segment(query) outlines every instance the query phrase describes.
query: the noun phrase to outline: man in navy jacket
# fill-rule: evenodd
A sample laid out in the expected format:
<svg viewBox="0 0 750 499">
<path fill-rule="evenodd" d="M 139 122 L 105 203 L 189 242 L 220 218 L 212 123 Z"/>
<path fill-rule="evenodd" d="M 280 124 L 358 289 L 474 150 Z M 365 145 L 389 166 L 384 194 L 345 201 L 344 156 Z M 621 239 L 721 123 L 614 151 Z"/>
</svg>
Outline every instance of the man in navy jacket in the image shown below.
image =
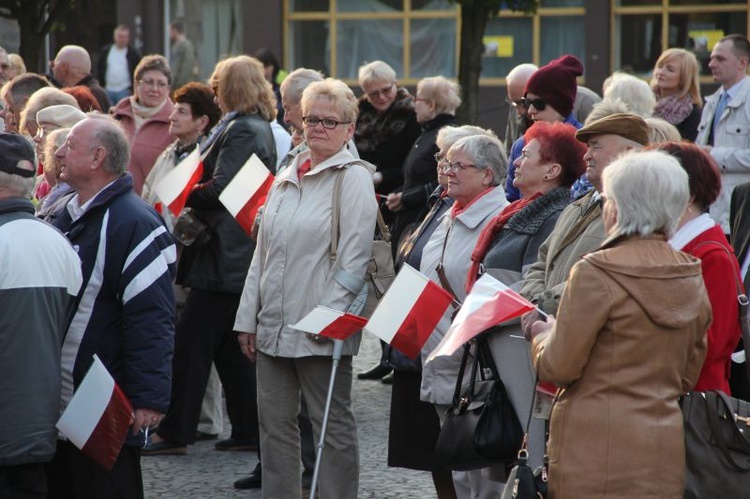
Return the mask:
<svg viewBox="0 0 750 499">
<path fill-rule="evenodd" d="M 100 358 L 134 407 L 134 421 L 132 430 L 112 470 L 107 471 L 87 458 L 69 442 L 61 440 L 50 470 L 50 497 L 111 497 L 115 492 L 121 497 L 143 497 L 139 450 L 145 443 L 145 429 L 158 425 L 169 405 L 174 334 L 174 298 L 172 288 L 176 250 L 170 235 L 156 212 L 134 193 L 132 179 L 126 169 L 129 153 L 127 140 L 118 125 L 109 117 L 92 115 L 74 126 L 64 144 L 56 153 L 62 168 L 61 178 L 78 192 L 57 216 L 56 225 L 70 240 L 82 260 L 83 286 L 76 300 L 76 310 L 62 345 L 62 407 L 66 406 L 91 364 L 94 353 Z"/>
</svg>

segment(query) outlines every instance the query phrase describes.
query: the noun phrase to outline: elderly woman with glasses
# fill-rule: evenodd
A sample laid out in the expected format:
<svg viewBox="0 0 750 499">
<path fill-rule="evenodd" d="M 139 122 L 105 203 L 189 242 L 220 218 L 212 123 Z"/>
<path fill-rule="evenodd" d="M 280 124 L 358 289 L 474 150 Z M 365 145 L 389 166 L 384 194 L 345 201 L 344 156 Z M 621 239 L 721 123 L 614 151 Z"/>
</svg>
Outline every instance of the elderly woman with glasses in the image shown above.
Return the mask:
<svg viewBox="0 0 750 499">
<path fill-rule="evenodd" d="M 712 320 L 711 308 L 701 273 L 701 264 L 696 258 L 672 248 L 669 242 L 690 199 L 688 176 L 676 159 L 662 152 L 650 151 L 629 154 L 610 164 L 603 173 L 603 221 L 608 237 L 598 250 L 584 256 L 572 269 L 555 319 L 534 322 L 530 329 L 532 340 L 531 359 L 541 381 L 550 382 L 561 388 L 551 413 L 549 444 L 549 495 L 560 499 L 603 496 L 605 490 L 608 497 L 683 497 L 685 470 L 683 423 L 678 398 L 695 386 L 706 354 L 706 332 Z"/>
<path fill-rule="evenodd" d="M 414 143 L 404 162 L 403 169 L 404 182 L 400 188 L 388 195 L 385 206 L 395 214 L 391 231 L 392 239 L 395 243 L 392 247 L 395 255 L 400 243 L 401 236 L 416 220 L 428 197 L 438 185 L 437 176 L 435 172 L 436 164 L 435 154 L 439 152 L 438 147 L 435 142 L 438 132 L 442 127 L 456 123 L 455 112 L 461 103 L 460 88 L 457 84 L 441 76 L 422 79 L 418 84 L 414 107 L 417 120 L 422 127 L 422 133 Z"/>
<path fill-rule="evenodd" d="M 385 199 L 389 194 L 403 190 L 402 186 L 404 182 L 403 168 L 405 160 L 420 133 L 420 128 L 415 115 L 414 100 L 405 88 L 399 87 L 396 78 L 396 72 L 385 62 L 377 60 L 359 67 L 359 84 L 363 92 L 359 100 L 359 113 L 353 138 L 358 152 L 361 158 L 375 165 L 376 171 L 373 176 L 373 182 L 379 199 Z M 367 371 L 358 374 L 358 379 L 379 379 L 391 372 L 379 364 Z M 384 202 L 380 208 L 387 224 L 392 225 L 394 214 Z M 385 348 L 385 343 L 381 342 L 381 347 Z"/>
<path fill-rule="evenodd" d="M 167 59 L 160 55 L 149 55 L 141 59 L 134 71 L 133 95 L 120 100 L 114 107 L 113 115 L 120 123 L 125 132 L 131 147 L 131 152 L 128 168 L 133 177 L 134 191 L 140 196 L 144 182 L 154 165 L 157 158 L 174 139 L 169 132 L 169 118 L 173 110 L 173 105 L 169 97 L 172 75 Z"/>
<path fill-rule="evenodd" d="M 300 435 L 297 421 L 300 405 L 300 396 L 304 394 L 315 435 L 319 436 L 323 418 L 334 344 L 325 338 L 301 332 L 292 327 L 319 305 L 347 312 L 361 287 L 371 253 L 377 210 L 372 181 L 373 166 L 354 157 L 347 147 L 357 119 L 357 103 L 354 94 L 343 82 L 329 78 L 309 85 L 303 92 L 301 102 L 305 138 L 309 149 L 300 153 L 276 179 L 268 196 L 261 219 L 257 247 L 245 284 L 234 327 L 243 352 L 257 363 L 257 374 L 263 497 L 300 498 Z M 361 337 L 359 333 L 343 341 L 343 354 L 333 385 L 332 402 L 319 474 L 319 495 L 328 499 L 358 497 L 359 455 L 356 424 L 351 404 L 352 356 L 357 354 Z M 332 260 L 330 239 L 334 195 L 339 196 L 338 251 Z M 341 181 L 339 192 L 334 190 L 337 181 Z"/>
<path fill-rule="evenodd" d="M 461 301 L 466 297 L 466 284 L 472 252 L 483 229 L 507 204 L 501 182 L 507 169 L 507 161 L 502 143 L 496 137 L 483 134 L 463 138 L 454 143 L 447 154 L 446 162 L 440 165 L 442 172 L 447 178 L 447 195 L 454 199 L 453 205 L 443 218 L 424 247 L 420 264 L 420 271 Z M 428 339 L 422 350 L 423 367 L 421 389 L 421 400 L 435 405 L 438 413 L 442 418 L 452 401 L 461 360 L 461 350 L 449 357 L 439 357 L 426 364 L 425 360 L 442 339 L 450 324 L 452 311 L 450 308 Z M 453 480 L 458 497 L 484 498 L 497 497 L 501 484 L 492 482 L 495 473 L 502 473 L 502 469 L 490 468 L 462 472 L 453 472 Z"/>
</svg>

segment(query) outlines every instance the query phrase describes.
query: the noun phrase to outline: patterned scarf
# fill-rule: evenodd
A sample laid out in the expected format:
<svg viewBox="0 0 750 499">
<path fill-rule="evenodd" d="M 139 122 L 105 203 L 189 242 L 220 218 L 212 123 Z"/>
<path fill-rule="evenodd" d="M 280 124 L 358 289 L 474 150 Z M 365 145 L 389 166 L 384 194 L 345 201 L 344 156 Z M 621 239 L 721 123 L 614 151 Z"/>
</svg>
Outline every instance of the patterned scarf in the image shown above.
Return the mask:
<svg viewBox="0 0 750 499">
<path fill-rule="evenodd" d="M 661 118 L 673 125 L 677 125 L 683 122 L 690 114 L 693 108 L 693 102 L 688 94 L 681 97 L 674 95 L 659 99 L 654 109 L 654 116 Z"/>
</svg>

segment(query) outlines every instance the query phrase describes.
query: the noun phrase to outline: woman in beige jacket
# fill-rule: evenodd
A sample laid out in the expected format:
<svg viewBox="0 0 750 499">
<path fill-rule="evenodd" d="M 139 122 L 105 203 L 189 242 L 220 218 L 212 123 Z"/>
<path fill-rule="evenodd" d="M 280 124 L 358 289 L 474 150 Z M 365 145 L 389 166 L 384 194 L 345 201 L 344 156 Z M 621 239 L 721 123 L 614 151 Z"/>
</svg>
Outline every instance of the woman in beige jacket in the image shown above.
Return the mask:
<svg viewBox="0 0 750 499">
<path fill-rule="evenodd" d="M 310 336 L 291 327 L 319 305 L 346 312 L 356 295 L 347 289 L 346 280 L 363 280 L 371 254 L 377 209 L 372 178 L 375 167 L 355 158 L 345 146 L 352 136 L 357 115 L 357 102 L 352 92 L 342 81 L 327 79 L 310 85 L 304 90 L 301 101 L 305 138 L 309 149 L 301 153 L 276 179 L 267 200 L 261 220 L 257 245 L 244 288 L 235 326 L 243 353 L 257 362 L 258 400 L 262 462 L 262 494 L 264 499 L 300 497 L 300 437 L 297 421 L 300 405 L 300 393 L 304 394 L 315 435 L 320 431 L 331 369 L 332 343 L 317 336 Z M 355 499 L 358 494 L 359 455 L 356 426 L 351 406 L 352 358 L 358 351 L 360 337 L 359 333 L 344 342 L 342 359 L 337 371 L 318 483 L 320 497 Z M 330 246 L 332 198 L 335 180 L 342 174 L 338 249 L 335 261 L 331 261 Z"/>
<path fill-rule="evenodd" d="M 532 359 L 541 381 L 554 382 L 562 389 L 552 411 L 548 450 L 550 462 L 549 478 L 550 498 L 682 498 L 684 489 L 684 436 L 678 398 L 695 385 L 706 353 L 705 333 L 712 319 L 698 259 L 672 249 L 666 240 L 673 232 L 689 198 L 688 178 L 675 159 L 661 152 L 633 153 L 609 165 L 604 173 L 603 214 L 608 238 L 599 250 L 588 255 L 573 267 L 556 319 L 532 324 Z"/>
</svg>

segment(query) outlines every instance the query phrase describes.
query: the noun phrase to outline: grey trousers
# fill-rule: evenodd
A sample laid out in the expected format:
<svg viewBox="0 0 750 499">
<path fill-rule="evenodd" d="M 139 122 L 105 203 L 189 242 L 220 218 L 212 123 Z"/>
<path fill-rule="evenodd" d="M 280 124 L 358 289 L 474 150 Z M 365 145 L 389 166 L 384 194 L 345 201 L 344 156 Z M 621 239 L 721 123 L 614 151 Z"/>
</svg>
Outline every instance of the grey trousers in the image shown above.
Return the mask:
<svg viewBox="0 0 750 499">
<path fill-rule="evenodd" d="M 272 357 L 258 352 L 257 365 L 257 387 L 262 461 L 262 499 L 286 499 L 301 496 L 300 436 L 297 417 L 300 411 L 300 392 L 305 397 L 316 443 L 319 439 L 331 371 L 332 361 L 331 357 L 316 356 L 293 358 Z M 341 361 L 337 371 L 318 481 L 319 496 L 328 499 L 356 499 L 358 494 L 359 476 L 359 454 L 356 424 L 351 402 L 352 374 L 352 356 L 344 356 Z"/>
</svg>

